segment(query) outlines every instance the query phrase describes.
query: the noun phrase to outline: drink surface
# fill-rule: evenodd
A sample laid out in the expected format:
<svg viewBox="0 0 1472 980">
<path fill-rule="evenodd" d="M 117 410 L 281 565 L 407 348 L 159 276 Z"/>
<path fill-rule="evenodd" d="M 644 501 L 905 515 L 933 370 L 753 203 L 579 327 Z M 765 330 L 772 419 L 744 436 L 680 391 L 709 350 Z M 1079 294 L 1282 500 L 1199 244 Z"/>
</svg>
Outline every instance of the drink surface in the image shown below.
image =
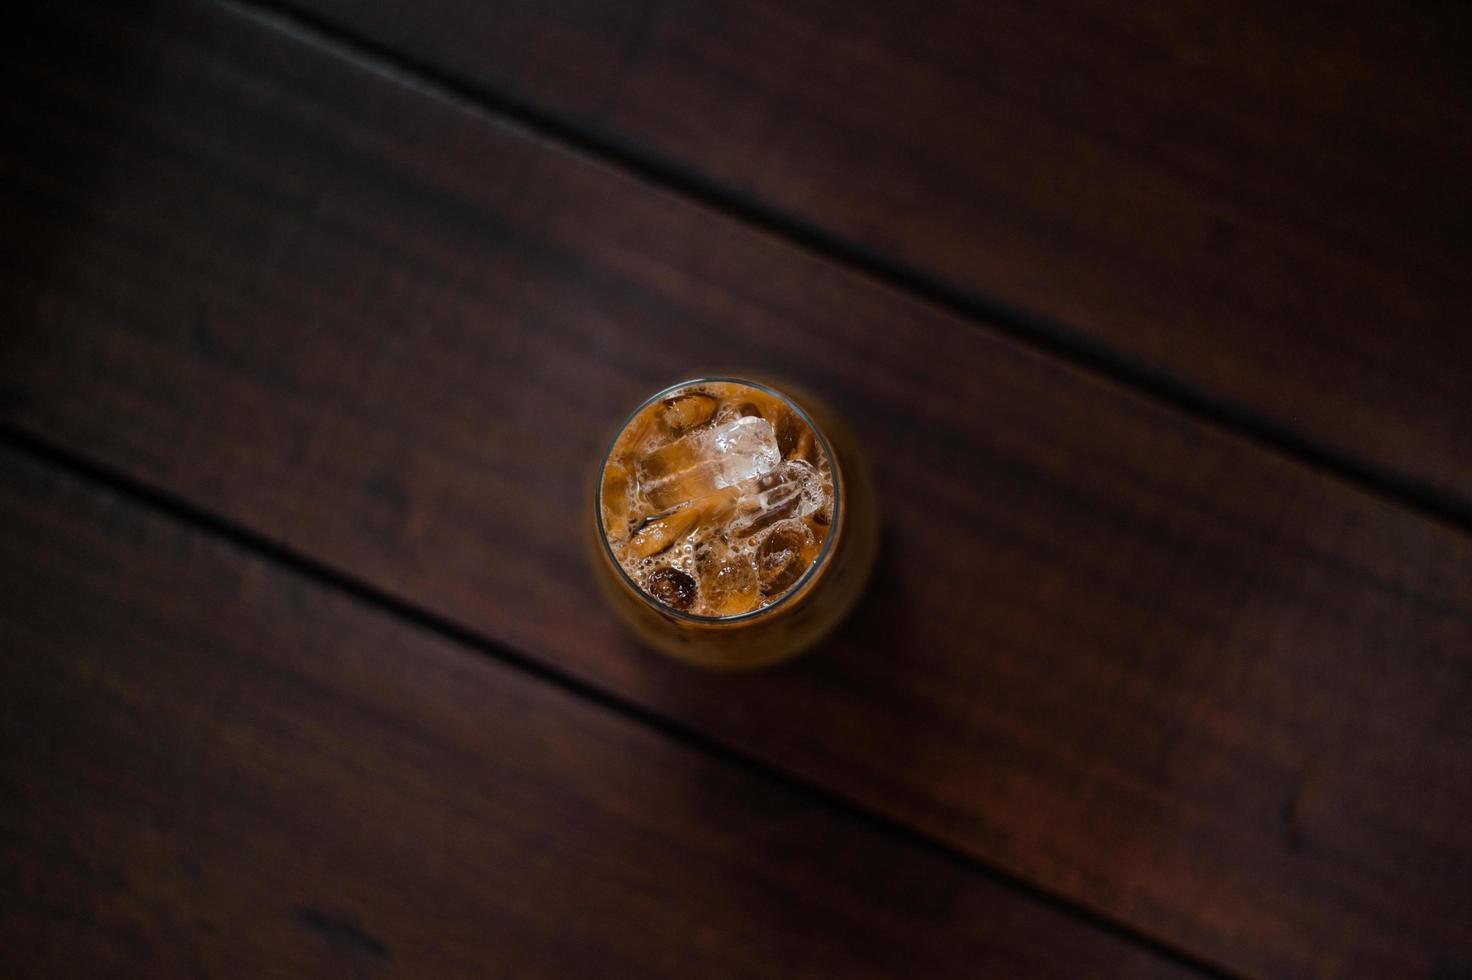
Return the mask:
<svg viewBox="0 0 1472 980">
<path fill-rule="evenodd" d="M 751 613 L 774 603 L 797 588 L 819 557 L 833 527 L 835 504 L 833 468 L 823 441 L 790 402 L 766 389 L 737 382 L 701 381 L 678 388 L 647 404 L 625 425 L 604 465 L 598 498 L 603 531 L 614 558 L 639 590 L 667 608 L 691 615 L 726 618 Z"/>
</svg>

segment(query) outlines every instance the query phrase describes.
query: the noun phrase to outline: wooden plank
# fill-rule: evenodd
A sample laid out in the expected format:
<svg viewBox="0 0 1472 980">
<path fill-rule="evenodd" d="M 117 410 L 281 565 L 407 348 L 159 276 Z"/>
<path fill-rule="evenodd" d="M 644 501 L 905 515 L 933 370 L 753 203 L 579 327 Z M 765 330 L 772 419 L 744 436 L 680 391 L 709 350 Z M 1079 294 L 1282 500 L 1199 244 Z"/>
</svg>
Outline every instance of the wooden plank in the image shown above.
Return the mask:
<svg viewBox="0 0 1472 980">
<path fill-rule="evenodd" d="M 1141 374 L 1168 373 L 1187 398 L 1216 402 L 1472 518 L 1472 400 L 1467 379 L 1472 356 L 1472 189 L 1471 8 L 1464 4 L 1295 5 L 1165 0 L 1146 3 L 927 2 L 922 16 L 900 0 L 807 0 L 778 4 L 581 0 L 529 4 L 293 0 L 293 6 L 657 165 L 683 170 L 894 266 L 915 269 L 965 297 L 980 294 L 1043 316 Z"/>
<path fill-rule="evenodd" d="M 806 795 L 683 747 L 618 714 L 423 632 L 112 494 L 8 452 L 0 456 L 0 918 L 0 972 L 7 976 L 369 975 L 383 970 L 409 976 L 893 976 L 918 970 L 928 976 L 1196 976 L 1144 950 Z"/>
<path fill-rule="evenodd" d="M 474 112 L 358 68 L 229 12 L 165 4 L 151 26 L 108 11 L 48 13 L 1 69 L 30 96 L 12 109 L 4 197 L 20 243 L 46 243 L 0 265 L 17 307 L 0 356 L 4 421 L 225 516 L 360 579 L 1142 930 L 1246 974 L 1413 975 L 1472 961 L 1467 902 L 1472 745 L 1472 545 L 1461 535 L 1030 352 Z M 612 424 L 644 394 L 679 376 L 745 364 L 798 377 L 841 408 L 872 449 L 886 508 L 887 546 L 871 598 L 829 647 L 782 670 L 736 679 L 698 674 L 635 650 L 600 605 L 581 548 L 591 467 Z"/>
</svg>

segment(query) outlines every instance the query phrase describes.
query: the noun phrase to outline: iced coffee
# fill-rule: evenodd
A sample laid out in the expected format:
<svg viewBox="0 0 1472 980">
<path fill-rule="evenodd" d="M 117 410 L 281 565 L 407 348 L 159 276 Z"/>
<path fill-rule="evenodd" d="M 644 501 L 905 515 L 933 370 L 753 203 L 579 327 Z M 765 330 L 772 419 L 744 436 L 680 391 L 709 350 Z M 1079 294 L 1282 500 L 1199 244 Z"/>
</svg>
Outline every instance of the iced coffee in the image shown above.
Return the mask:
<svg viewBox="0 0 1472 980">
<path fill-rule="evenodd" d="M 631 617 L 646 639 L 661 649 L 704 663 L 737 666 L 780 659 L 819 638 L 851 605 L 873 558 L 872 494 L 860 460 L 843 458 L 808 406 L 764 384 L 730 379 L 708 379 L 681 384 L 656 395 L 633 413 L 619 432 L 603 464 L 597 491 L 597 527 L 615 590 L 638 606 Z M 848 561 L 837 562 L 841 545 Z"/>
</svg>

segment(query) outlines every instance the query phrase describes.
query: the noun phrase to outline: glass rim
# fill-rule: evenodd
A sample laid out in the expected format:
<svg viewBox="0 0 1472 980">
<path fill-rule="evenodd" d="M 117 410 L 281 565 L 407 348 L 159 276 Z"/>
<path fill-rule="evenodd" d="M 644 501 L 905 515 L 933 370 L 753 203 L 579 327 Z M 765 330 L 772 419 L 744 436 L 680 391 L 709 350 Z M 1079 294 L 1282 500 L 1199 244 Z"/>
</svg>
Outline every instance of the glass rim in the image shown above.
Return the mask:
<svg viewBox="0 0 1472 980">
<path fill-rule="evenodd" d="M 624 418 L 605 449 L 594 488 L 594 516 L 602 552 L 622 581 L 638 598 L 659 614 L 692 624 L 711 625 L 742 625 L 767 616 L 809 591 L 816 577 L 825 566 L 839 535 L 843 513 L 842 475 L 839 461 L 826 435 L 808 412 L 791 396 L 765 383 L 731 376 L 704 376 L 671 384 L 645 399 Z M 766 606 L 731 616 L 710 616 L 684 612 L 659 601 L 649 594 L 634 581 L 613 552 L 603 520 L 602 503 L 603 476 L 619 439 L 638 415 L 655 402 L 692 386 L 710 383 L 730 383 L 755 388 L 779 399 L 807 424 L 828 460 L 833 483 L 833 520 L 820 551 L 808 569 L 781 597 Z"/>
</svg>

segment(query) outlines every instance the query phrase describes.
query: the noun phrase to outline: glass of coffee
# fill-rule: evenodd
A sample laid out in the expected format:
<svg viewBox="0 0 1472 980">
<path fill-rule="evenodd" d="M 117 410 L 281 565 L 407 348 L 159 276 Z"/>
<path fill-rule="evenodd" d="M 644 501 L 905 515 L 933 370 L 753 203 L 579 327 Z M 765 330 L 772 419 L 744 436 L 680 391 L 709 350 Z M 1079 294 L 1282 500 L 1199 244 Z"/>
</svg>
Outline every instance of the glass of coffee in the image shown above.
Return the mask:
<svg viewBox="0 0 1472 980">
<path fill-rule="evenodd" d="M 862 593 L 878 547 L 878 520 L 872 481 L 855 442 L 833 413 L 811 396 L 750 380 L 716 377 L 678 383 L 646 399 L 623 423 L 604 458 L 596 488 L 594 512 L 595 565 L 615 608 L 645 642 L 663 652 L 703 666 L 737 668 L 768 664 L 790 657 L 821 639 L 847 614 Z"/>
</svg>

